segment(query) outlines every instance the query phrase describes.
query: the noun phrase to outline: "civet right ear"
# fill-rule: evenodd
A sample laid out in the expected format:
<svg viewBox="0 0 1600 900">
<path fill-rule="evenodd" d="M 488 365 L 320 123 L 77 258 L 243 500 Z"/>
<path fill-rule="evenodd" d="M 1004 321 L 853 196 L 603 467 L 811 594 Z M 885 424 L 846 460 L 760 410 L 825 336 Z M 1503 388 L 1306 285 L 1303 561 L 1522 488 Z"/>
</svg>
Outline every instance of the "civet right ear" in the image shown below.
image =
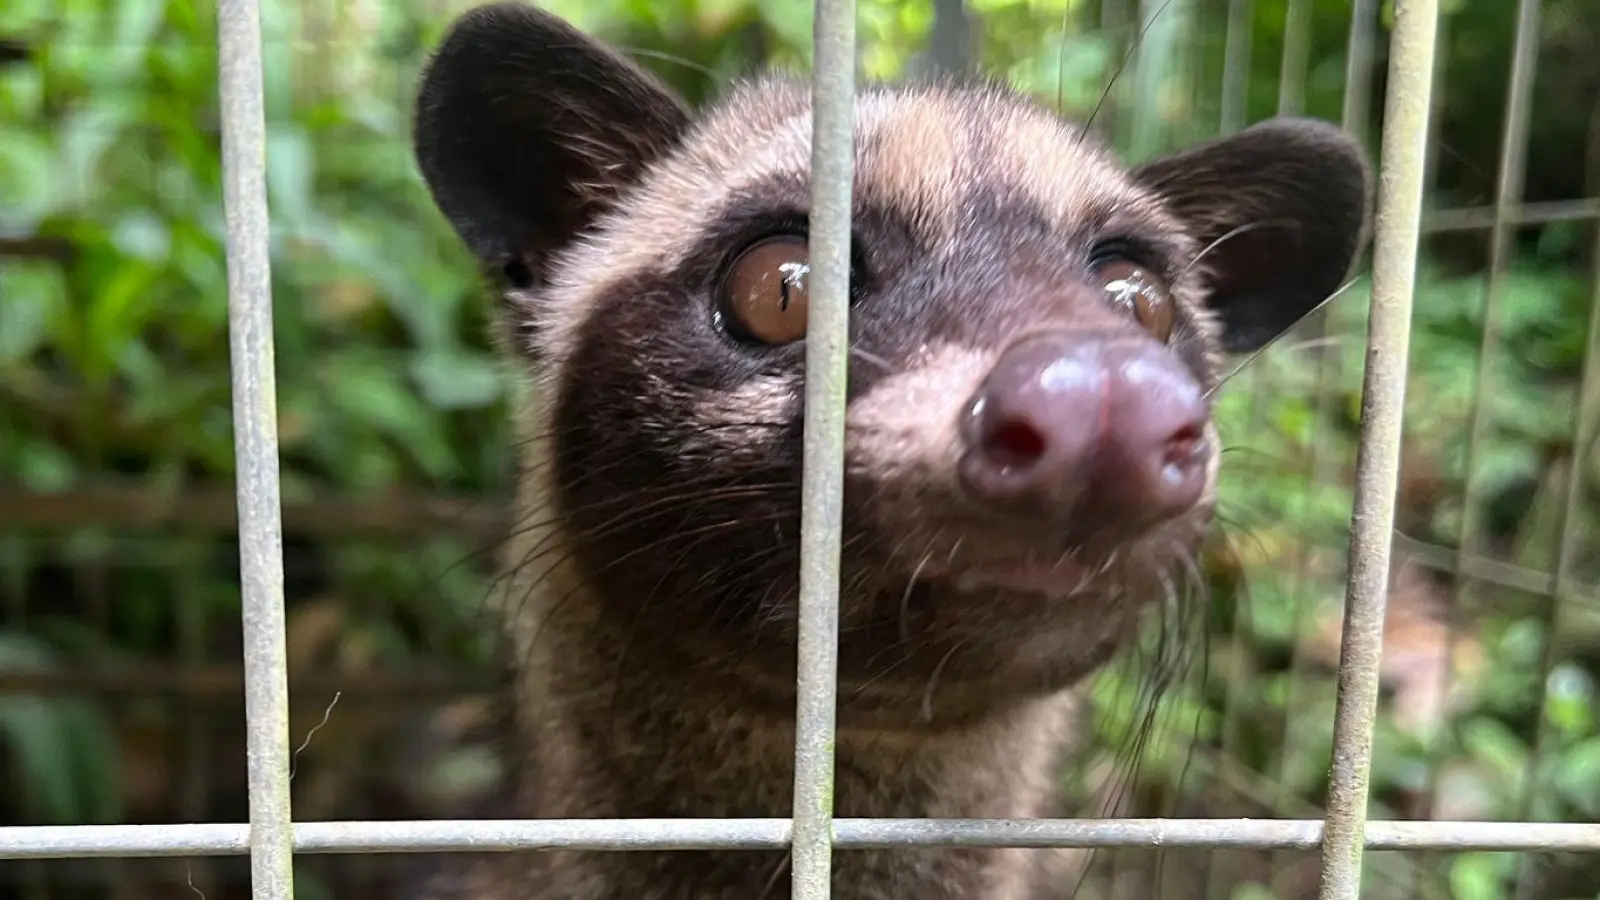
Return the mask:
<svg viewBox="0 0 1600 900">
<path fill-rule="evenodd" d="M 509 273 L 513 282 L 538 283 L 544 276 L 548 255 L 568 242 L 610 206 L 651 161 L 674 145 L 690 119 L 684 102 L 668 88 L 627 59 L 548 12 L 515 2 L 475 8 L 455 21 L 425 71 L 416 105 L 413 152 L 435 202 L 474 256 Z"/>
<path fill-rule="evenodd" d="M 1243 353 L 1259 348 L 1287 330 L 1333 293 L 1348 275 L 1366 234 L 1371 179 L 1365 154 L 1357 142 L 1334 125 L 1310 119 L 1279 118 L 1153 161 L 1135 170 L 1135 180 L 1162 195 L 1170 210 L 1183 219 L 1208 250 L 1201 264 L 1211 277 L 1208 303 L 1223 324 L 1225 349 Z"/>
</svg>

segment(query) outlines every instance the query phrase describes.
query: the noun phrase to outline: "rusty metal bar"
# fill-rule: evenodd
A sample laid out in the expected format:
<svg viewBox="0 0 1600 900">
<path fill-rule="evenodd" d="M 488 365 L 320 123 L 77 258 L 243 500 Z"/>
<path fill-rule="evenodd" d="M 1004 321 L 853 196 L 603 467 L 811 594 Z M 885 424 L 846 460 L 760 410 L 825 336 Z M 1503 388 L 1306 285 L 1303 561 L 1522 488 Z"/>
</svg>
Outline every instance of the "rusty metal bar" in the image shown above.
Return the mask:
<svg viewBox="0 0 1600 900">
<path fill-rule="evenodd" d="M 1376 712 L 1409 351 L 1409 337 L 1419 241 L 1438 18 L 1438 0 L 1396 0 L 1375 218 L 1372 287 L 1361 419 L 1364 429 L 1358 453 L 1334 734 L 1318 900 L 1355 900 L 1359 898 L 1371 764 L 1373 724 Z"/>
</svg>

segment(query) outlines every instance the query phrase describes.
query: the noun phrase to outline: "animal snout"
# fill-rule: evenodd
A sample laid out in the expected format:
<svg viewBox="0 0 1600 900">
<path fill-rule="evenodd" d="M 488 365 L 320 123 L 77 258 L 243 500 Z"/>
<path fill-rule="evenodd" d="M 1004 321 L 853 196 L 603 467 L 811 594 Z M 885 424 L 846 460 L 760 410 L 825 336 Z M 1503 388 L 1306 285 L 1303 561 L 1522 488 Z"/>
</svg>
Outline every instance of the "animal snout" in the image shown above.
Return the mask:
<svg viewBox="0 0 1600 900">
<path fill-rule="evenodd" d="M 1024 339 L 1006 350 L 969 402 L 962 425 L 963 453 L 958 471 L 965 491 L 982 506 L 1044 518 L 1071 531 L 1137 527 L 1179 514 L 1197 502 L 1205 489 L 1207 454 L 1205 434 L 1209 410 L 1199 383 L 1169 349 L 1150 339 L 1057 331 Z"/>
</svg>

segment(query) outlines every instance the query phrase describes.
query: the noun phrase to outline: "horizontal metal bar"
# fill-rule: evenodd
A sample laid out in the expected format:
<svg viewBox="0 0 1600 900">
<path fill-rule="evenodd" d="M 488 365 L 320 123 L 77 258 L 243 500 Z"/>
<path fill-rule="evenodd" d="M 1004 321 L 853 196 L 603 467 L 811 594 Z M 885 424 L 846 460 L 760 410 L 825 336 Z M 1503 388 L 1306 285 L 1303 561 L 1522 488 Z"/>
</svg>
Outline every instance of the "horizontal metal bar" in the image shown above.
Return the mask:
<svg viewBox="0 0 1600 900">
<path fill-rule="evenodd" d="M 366 537 L 382 541 L 405 536 L 491 540 L 503 526 L 498 507 L 486 508 L 476 522 L 461 515 L 455 521 L 394 518 L 390 527 L 365 528 L 360 522 L 345 530 L 338 519 L 317 520 L 324 510 L 333 516 L 358 508 L 365 501 L 355 495 L 323 498 L 309 504 L 284 504 L 285 532 L 356 539 Z M 188 558 L 175 550 L 170 535 L 139 536 L 111 535 L 92 553 L 67 549 L 51 534 L 11 535 L 30 542 L 28 559 L 38 564 L 92 559 L 97 565 L 147 570 L 176 566 Z M 1548 595 L 1552 573 L 1479 554 L 1465 554 L 1465 566 L 1458 566 L 1456 549 L 1424 541 L 1396 532 L 1394 550 L 1431 569 L 1535 595 Z M 0 674 L 0 693 L 105 693 L 132 694 L 191 693 L 187 687 L 172 687 L 174 678 L 188 680 L 191 670 L 181 669 L 146 684 L 141 673 L 50 673 Z M 85 521 L 47 520 L 18 507 L 6 507 L 7 496 L 46 496 L 0 488 L 0 534 L 12 529 L 15 522 L 25 529 L 41 522 L 49 529 L 62 530 L 91 527 Z M 160 522 L 112 516 L 93 526 L 100 529 L 162 527 L 177 531 L 210 530 L 208 523 L 175 515 Z M 1600 584 L 1569 577 L 1561 583 L 1564 601 L 1600 609 Z M 1345 551 L 1346 541 L 1328 539 L 1289 524 L 1289 532 L 1311 545 Z M 469 677 L 460 684 L 463 691 L 478 691 L 485 685 Z M 76 491 L 58 495 L 60 510 L 69 509 Z M 396 678 L 397 690 L 408 690 L 409 680 Z M 206 686 L 192 693 L 213 695 L 219 692 Z M 403 504 L 386 506 L 378 499 L 379 509 L 409 508 Z M 448 510 L 451 498 L 440 498 L 440 510 Z M 451 691 L 443 684 L 423 690 Z M 0 560 L 0 568 L 16 563 Z M 365 691 L 381 694 L 380 686 Z"/>
<path fill-rule="evenodd" d="M 559 850 L 623 851 L 787 848 L 791 833 L 790 819 L 556 819 L 547 820 L 467 820 L 297 823 L 292 827 L 296 853 L 497 852 Z M 906 847 L 1026 847 L 1246 849 L 1316 850 L 1321 843 L 1322 820 L 1250 819 L 984 820 L 938 819 L 834 819 L 835 847 L 848 850 Z M 0 827 L 0 859 L 220 856 L 248 853 L 248 824 L 211 824 Z M 1600 824 L 1437 821 L 1371 821 L 1365 828 L 1366 850 L 1600 852 Z"/>
<path fill-rule="evenodd" d="M 35 672 L 23 670 L 0 672 L 0 696 L 23 695 L 48 697 L 90 695 L 102 700 L 121 702 L 131 698 L 153 697 L 214 706 L 236 706 L 244 699 L 244 679 L 240 665 L 138 664 Z M 333 668 L 317 671 L 295 671 L 291 704 L 321 711 L 335 691 L 343 695 L 342 708 L 353 702 L 373 702 L 407 707 L 441 703 L 492 692 L 497 686 L 491 678 L 475 671 L 446 669 L 436 672 L 387 673 L 368 670 L 341 671 Z"/>
<path fill-rule="evenodd" d="M 1496 206 L 1487 206 L 1434 210 L 1424 214 L 1421 230 L 1429 234 L 1492 228 L 1498 219 L 1511 226 L 1530 226 L 1556 222 L 1600 218 L 1600 198 L 1585 199 L 1511 204 L 1498 214 Z"/>
<path fill-rule="evenodd" d="M 236 495 L 231 488 L 189 488 L 176 492 L 119 484 L 105 484 L 54 492 L 41 492 L 0 485 L 0 531 L 39 532 L 25 537 L 42 543 L 61 531 L 135 529 L 214 532 L 223 537 L 236 533 Z M 310 536 L 384 539 L 435 536 L 487 541 L 501 536 L 510 525 L 510 509 L 496 502 L 459 496 L 385 493 L 375 494 L 352 493 L 283 502 L 284 531 Z M 1431 568 L 1535 594 L 1547 593 L 1552 574 L 1477 554 L 1467 554 L 1464 570 L 1455 564 L 1456 550 L 1396 533 L 1395 547 Z M 142 568 L 170 564 L 159 548 L 163 537 L 113 537 L 108 544 L 114 548 L 128 545 Z M 1600 606 L 1600 585 L 1568 579 L 1564 591 L 1577 602 Z M 137 685 L 124 685 L 125 692 L 137 692 Z M 95 557 L 101 561 L 111 558 L 114 551 Z M 1594 210 L 1600 217 L 1600 200 Z"/>
<path fill-rule="evenodd" d="M 72 262 L 78 256 L 78 247 L 72 242 L 62 238 L 41 236 L 24 236 L 16 237 L 0 236 L 0 258 L 43 260 L 59 263 Z M 3 49 L 0 50 L 0 57 L 3 57 Z M 0 41 L 0 48 L 5 45 Z"/>
<path fill-rule="evenodd" d="M 1419 541 L 1397 532 L 1394 541 L 1395 550 L 1427 568 L 1535 595 L 1549 595 L 1553 573 L 1497 560 L 1482 555 L 1466 554 L 1463 565 L 1457 565 L 1455 552 L 1448 547 Z M 1564 582 L 1562 594 L 1566 600 L 1583 605 L 1600 607 L 1600 590 L 1592 583 L 1575 584 L 1569 579 Z"/>
<path fill-rule="evenodd" d="M 0 531 L 53 533 L 92 529 L 104 532 L 126 529 L 185 531 L 225 536 L 238 534 L 237 496 L 233 487 L 199 486 L 173 491 L 115 482 L 79 486 L 59 492 L 43 492 L 0 484 Z M 512 523 L 510 507 L 488 499 L 385 490 L 380 492 L 320 494 L 312 498 L 283 498 L 282 507 L 283 530 L 305 536 L 331 538 L 388 538 L 409 539 L 432 536 L 491 540 L 503 536 Z M 73 394 L 46 397 L 51 404 L 71 406 Z"/>
</svg>

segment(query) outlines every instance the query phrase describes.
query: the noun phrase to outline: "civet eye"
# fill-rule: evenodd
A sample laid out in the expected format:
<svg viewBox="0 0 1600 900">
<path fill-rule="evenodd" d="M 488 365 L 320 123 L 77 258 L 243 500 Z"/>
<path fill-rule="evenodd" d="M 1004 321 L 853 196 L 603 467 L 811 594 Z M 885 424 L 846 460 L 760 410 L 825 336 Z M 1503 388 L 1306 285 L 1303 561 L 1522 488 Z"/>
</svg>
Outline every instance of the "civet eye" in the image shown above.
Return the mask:
<svg viewBox="0 0 1600 900">
<path fill-rule="evenodd" d="M 743 251 L 728 271 L 721 285 L 718 306 L 725 325 L 737 336 L 768 344 L 783 344 L 803 339 L 807 328 L 810 268 L 807 241 L 800 236 L 784 235 L 761 240 Z"/>
<path fill-rule="evenodd" d="M 1174 322 L 1174 312 L 1170 290 L 1161 278 L 1147 268 L 1124 258 L 1111 258 L 1095 266 L 1095 277 L 1101 281 L 1104 290 L 1113 303 L 1131 310 L 1141 325 L 1157 339 L 1165 343 L 1171 335 Z"/>
</svg>

